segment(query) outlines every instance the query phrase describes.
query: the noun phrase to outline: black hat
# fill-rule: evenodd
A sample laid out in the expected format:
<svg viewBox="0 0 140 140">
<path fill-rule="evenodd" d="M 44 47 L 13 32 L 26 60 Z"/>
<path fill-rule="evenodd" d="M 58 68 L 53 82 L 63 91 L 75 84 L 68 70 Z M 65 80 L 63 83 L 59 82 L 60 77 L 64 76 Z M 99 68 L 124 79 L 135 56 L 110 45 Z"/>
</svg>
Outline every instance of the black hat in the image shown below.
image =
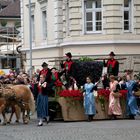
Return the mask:
<svg viewBox="0 0 140 140">
<path fill-rule="evenodd" d="M 42 67 L 48 66 L 49 65 L 45 62 L 43 62 Z"/>
<path fill-rule="evenodd" d="M 53 69 L 56 70 L 58 69 L 56 67 L 52 67 L 54 68 L 51 68 L 52 71 Z"/>
<path fill-rule="evenodd" d="M 69 52 L 65 54 L 67 57 L 72 58 L 72 54 Z"/>
<path fill-rule="evenodd" d="M 112 50 L 112 53 L 111 51 L 109 55 L 111 56 L 115 56 L 114 52 Z"/>
</svg>

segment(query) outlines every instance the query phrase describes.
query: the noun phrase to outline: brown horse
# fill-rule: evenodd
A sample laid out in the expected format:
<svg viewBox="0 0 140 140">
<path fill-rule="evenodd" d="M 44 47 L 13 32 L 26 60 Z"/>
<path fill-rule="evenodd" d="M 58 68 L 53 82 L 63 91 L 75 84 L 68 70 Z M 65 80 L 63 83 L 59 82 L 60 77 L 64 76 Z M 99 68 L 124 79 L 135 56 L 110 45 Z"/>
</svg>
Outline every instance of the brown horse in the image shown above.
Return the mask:
<svg viewBox="0 0 140 140">
<path fill-rule="evenodd" d="M 4 120 L 4 124 L 7 124 L 7 117 L 6 119 L 5 111 L 6 107 L 13 107 L 11 108 L 15 110 L 13 111 L 12 112 L 12 113 L 10 117 L 9 122 L 10 122 L 14 113 L 15 112 L 17 119 L 17 121 L 19 121 L 20 115 L 20 109 L 22 110 L 23 114 L 23 121 L 26 125 L 29 121 L 29 116 L 30 110 L 33 114 L 34 113 L 35 107 L 35 105 L 34 98 L 30 89 L 25 85 L 11 85 L 13 86 L 5 87 L 1 87 L 0 94 L 0 112 L 2 113 Z M 25 112 L 27 112 L 27 116 L 26 117 Z"/>
</svg>

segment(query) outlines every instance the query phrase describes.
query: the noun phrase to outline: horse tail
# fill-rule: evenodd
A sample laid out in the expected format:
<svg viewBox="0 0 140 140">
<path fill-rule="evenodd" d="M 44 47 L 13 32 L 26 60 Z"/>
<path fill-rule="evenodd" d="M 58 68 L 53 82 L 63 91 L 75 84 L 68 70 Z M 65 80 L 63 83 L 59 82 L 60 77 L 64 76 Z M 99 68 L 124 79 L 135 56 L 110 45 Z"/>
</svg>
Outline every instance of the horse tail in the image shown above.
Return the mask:
<svg viewBox="0 0 140 140">
<path fill-rule="evenodd" d="M 34 97 L 31 91 L 31 96 L 29 102 L 29 108 L 32 113 L 32 115 L 35 111 L 35 102 Z"/>
</svg>

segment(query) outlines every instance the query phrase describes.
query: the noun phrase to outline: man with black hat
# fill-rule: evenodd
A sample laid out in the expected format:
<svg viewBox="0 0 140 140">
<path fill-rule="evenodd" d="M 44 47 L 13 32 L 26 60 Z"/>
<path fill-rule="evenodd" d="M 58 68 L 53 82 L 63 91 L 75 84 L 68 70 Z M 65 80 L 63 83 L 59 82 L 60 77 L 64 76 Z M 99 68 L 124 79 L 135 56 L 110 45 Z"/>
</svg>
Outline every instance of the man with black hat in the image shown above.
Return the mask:
<svg viewBox="0 0 140 140">
<path fill-rule="evenodd" d="M 65 54 L 66 56 L 66 61 L 63 63 L 61 63 L 61 68 L 65 69 L 64 70 L 65 76 L 66 76 L 67 86 L 68 84 L 70 79 L 72 66 L 73 63 L 72 58 L 72 54 L 69 52 Z"/>
<path fill-rule="evenodd" d="M 40 72 L 38 78 L 38 82 L 40 80 L 39 76 L 40 78 L 40 75 L 44 75 L 46 77 L 45 80 L 46 82 L 50 82 L 51 78 L 51 71 L 48 67 L 48 64 L 45 62 L 43 62 L 42 67 L 43 68 Z"/>
<path fill-rule="evenodd" d="M 119 70 L 119 62 L 114 58 L 115 56 L 114 52 L 110 52 L 109 56 L 111 57 L 109 59 L 106 64 L 105 59 L 104 62 L 104 66 L 107 67 L 107 73 L 109 77 L 111 75 L 118 76 Z"/>
</svg>

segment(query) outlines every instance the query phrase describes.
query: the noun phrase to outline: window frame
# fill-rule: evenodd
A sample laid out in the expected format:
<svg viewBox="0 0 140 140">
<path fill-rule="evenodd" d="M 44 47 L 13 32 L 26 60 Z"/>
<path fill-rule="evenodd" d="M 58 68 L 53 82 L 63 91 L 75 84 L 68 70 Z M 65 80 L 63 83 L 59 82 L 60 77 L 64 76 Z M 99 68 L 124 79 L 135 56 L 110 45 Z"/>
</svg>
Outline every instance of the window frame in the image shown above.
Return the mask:
<svg viewBox="0 0 140 140">
<path fill-rule="evenodd" d="M 124 2 L 123 5 L 123 32 L 126 33 L 132 32 L 132 20 L 133 22 L 132 17 L 132 0 L 128 0 L 129 2 L 129 6 L 128 7 L 124 7 Z M 130 28 L 127 30 L 124 29 L 124 22 L 126 21 L 130 22 L 129 23 L 128 27 Z M 128 20 L 125 20 L 124 17 L 124 12 L 126 12 L 126 11 L 130 12 L 128 14 Z M 125 0 L 123 0 L 123 1 L 124 1 Z"/>
<path fill-rule="evenodd" d="M 42 10 L 42 32 L 43 40 L 46 40 L 47 38 L 47 10 Z M 45 16 L 44 17 L 44 12 L 46 12 L 46 18 L 44 18 Z M 46 24 L 46 28 L 45 26 Z M 46 23 L 45 24 L 45 22 L 46 22 Z"/>
<path fill-rule="evenodd" d="M 84 32 L 88 34 L 92 34 L 97 33 L 95 34 L 100 33 L 104 32 L 103 31 L 103 11 L 102 0 L 101 1 L 101 7 L 99 8 L 95 8 L 96 6 L 96 0 L 93 0 L 92 3 L 92 8 L 87 9 L 86 6 L 86 2 L 88 2 L 84 0 L 84 4 L 83 2 L 84 6 Z M 88 13 L 92 13 L 92 29 L 93 27 L 92 31 L 87 31 L 87 21 L 86 17 L 87 19 L 86 14 Z M 96 23 L 100 21 L 100 20 L 96 20 L 96 14 L 97 12 L 101 12 L 101 26 L 101 30 L 97 31 L 99 30 L 96 30 L 96 26 L 97 28 Z"/>
</svg>

